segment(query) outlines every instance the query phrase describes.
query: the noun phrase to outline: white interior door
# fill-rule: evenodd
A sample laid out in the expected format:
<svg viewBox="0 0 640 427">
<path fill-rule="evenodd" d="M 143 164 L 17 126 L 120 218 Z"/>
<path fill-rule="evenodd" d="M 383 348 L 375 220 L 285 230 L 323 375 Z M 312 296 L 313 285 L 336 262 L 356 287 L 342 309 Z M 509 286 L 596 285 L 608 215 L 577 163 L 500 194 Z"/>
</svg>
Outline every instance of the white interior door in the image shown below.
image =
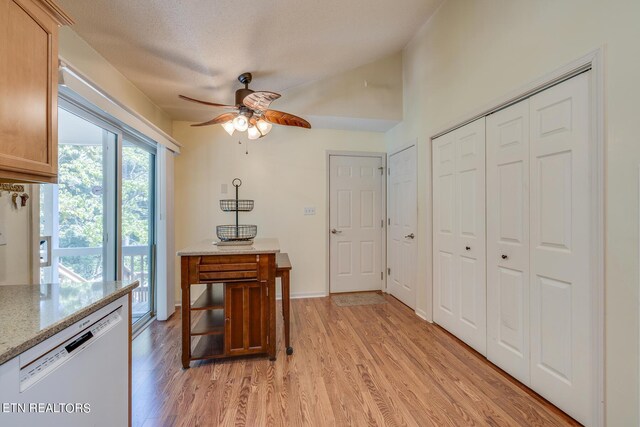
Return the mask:
<svg viewBox="0 0 640 427">
<path fill-rule="evenodd" d="M 531 208 L 531 384 L 534 389 L 583 424 L 591 424 L 591 410 L 594 368 L 591 342 L 593 334 L 590 267 L 590 215 L 591 211 L 589 161 L 589 73 L 584 73 L 530 98 Z"/>
<path fill-rule="evenodd" d="M 457 323 L 458 311 L 456 291 L 457 271 L 455 267 L 457 223 L 455 219 L 455 134 L 451 132 L 432 141 L 433 174 L 432 182 L 433 192 L 433 267 L 433 313 L 434 321 L 446 329 L 455 334 L 457 333 Z"/>
<path fill-rule="evenodd" d="M 434 216 L 434 320 L 482 354 L 486 354 L 486 279 L 485 214 L 485 119 L 481 118 L 433 141 L 434 176 L 433 181 Z"/>
<path fill-rule="evenodd" d="M 398 153 L 391 155 L 389 159 L 389 195 L 388 266 L 388 292 L 411 308 L 415 309 L 416 296 L 417 232 L 417 206 L 416 147 L 412 146 Z"/>
<path fill-rule="evenodd" d="M 487 116 L 486 164 L 487 204 L 487 353 L 488 359 L 525 384 L 530 385 L 529 325 L 529 99 Z"/>
<path fill-rule="evenodd" d="M 371 157 L 330 155 L 330 289 L 332 293 L 381 290 L 383 282 L 382 245 L 382 233 L 384 228 L 383 201 L 383 166 L 381 157 Z"/>
</svg>

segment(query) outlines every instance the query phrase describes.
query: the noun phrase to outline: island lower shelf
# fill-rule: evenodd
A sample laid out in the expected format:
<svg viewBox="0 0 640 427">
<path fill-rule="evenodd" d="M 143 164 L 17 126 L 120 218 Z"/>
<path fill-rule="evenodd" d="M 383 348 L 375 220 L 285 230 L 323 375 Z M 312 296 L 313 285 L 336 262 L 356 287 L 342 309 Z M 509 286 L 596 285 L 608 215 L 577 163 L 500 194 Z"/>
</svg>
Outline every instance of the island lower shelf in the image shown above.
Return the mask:
<svg viewBox="0 0 640 427">
<path fill-rule="evenodd" d="M 203 293 L 190 307 L 191 316 L 189 333 L 191 350 L 190 360 L 212 359 L 239 355 L 262 353 L 266 351 L 267 338 L 266 333 L 266 288 L 261 282 L 234 282 L 219 284 L 207 284 Z"/>
<path fill-rule="evenodd" d="M 271 345 L 275 338 L 275 330 L 271 331 L 272 321 L 275 325 L 275 253 L 251 255 L 244 254 L 213 256 L 182 256 L 182 301 L 191 301 L 192 290 L 198 285 L 206 285 L 204 290 L 192 303 L 182 307 L 182 363 L 184 368 L 189 367 L 191 361 L 257 354 L 267 354 L 275 360 L 275 345 Z"/>
</svg>

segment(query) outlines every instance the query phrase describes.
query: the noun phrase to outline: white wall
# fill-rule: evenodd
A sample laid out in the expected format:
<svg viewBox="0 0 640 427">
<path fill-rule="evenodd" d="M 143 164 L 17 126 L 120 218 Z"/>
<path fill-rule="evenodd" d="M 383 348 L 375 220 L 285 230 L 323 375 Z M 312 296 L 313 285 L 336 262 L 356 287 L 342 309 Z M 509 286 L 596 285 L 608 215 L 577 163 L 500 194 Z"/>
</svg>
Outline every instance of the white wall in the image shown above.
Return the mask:
<svg viewBox="0 0 640 427">
<path fill-rule="evenodd" d="M 83 75 L 90 79 L 111 96 L 129 108 L 135 111 L 170 135 L 172 127 L 172 122 L 168 114 L 155 104 L 151 100 L 93 48 L 69 27 L 62 27 L 60 31 L 59 46 L 59 56 L 81 71 Z"/>
<path fill-rule="evenodd" d="M 0 247 L 0 285 L 27 284 L 31 282 L 31 253 L 30 246 L 31 233 L 30 226 L 32 198 L 28 199 L 27 206 L 16 209 L 11 200 L 11 193 L 2 191 L 0 194 L 0 232 L 5 236 L 7 244 Z M 30 186 L 26 184 L 25 189 L 27 194 L 31 195 Z"/>
<path fill-rule="evenodd" d="M 241 178 L 240 198 L 255 199 L 254 212 L 240 214 L 240 222 L 258 225 L 258 236 L 279 238 L 282 251 L 289 254 L 293 267 L 291 275 L 291 291 L 294 296 L 325 294 L 326 288 L 326 233 L 327 185 L 326 150 L 367 151 L 385 152 L 383 133 L 290 128 L 276 126 L 264 140 L 249 143 L 249 155 L 245 154 L 247 144 L 238 145 L 238 137 L 230 137 L 219 125 L 192 129 L 187 122 L 174 122 L 173 135 L 184 144 L 180 155 L 175 160 L 175 205 L 176 245 L 177 250 L 206 238 L 215 239 L 215 225 L 234 223 L 234 215 L 220 211 L 219 198 L 234 198 L 231 182 L 236 177 Z M 179 267 L 176 263 L 176 301 L 180 300 Z M 316 207 L 316 216 L 303 216 L 303 207 Z M 224 195 L 220 193 L 222 184 L 228 184 L 229 193 Z"/>
<path fill-rule="evenodd" d="M 474 1 L 448 0 L 405 48 L 403 59 L 404 121 L 385 135 L 388 151 L 418 137 L 419 174 L 419 256 L 424 262 L 419 263 L 419 287 L 417 308 L 431 312 L 426 290 L 431 282 L 430 223 L 430 154 L 429 137 L 457 119 L 601 46 L 605 47 L 606 151 L 606 383 L 607 424 L 611 426 L 639 425 L 638 410 L 638 336 L 639 271 L 638 266 L 638 166 L 640 162 L 640 142 L 637 129 L 640 94 L 640 26 L 637 21 L 640 14 L 640 1 L 553 0 L 478 0 Z"/>
<path fill-rule="evenodd" d="M 402 121 L 402 53 L 398 52 L 373 62 L 321 80 L 298 86 L 283 92 L 282 98 L 273 103 L 273 108 L 288 111 L 293 111 L 311 121 L 315 128 L 323 128 L 355 130 L 386 131 Z"/>
</svg>

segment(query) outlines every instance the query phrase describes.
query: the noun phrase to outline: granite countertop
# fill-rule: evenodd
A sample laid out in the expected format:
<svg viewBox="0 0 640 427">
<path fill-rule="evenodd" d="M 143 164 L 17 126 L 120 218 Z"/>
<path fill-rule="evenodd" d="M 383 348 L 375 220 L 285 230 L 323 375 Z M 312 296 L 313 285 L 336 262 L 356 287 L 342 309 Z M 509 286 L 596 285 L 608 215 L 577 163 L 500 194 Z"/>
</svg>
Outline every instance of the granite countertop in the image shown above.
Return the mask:
<svg viewBox="0 0 640 427">
<path fill-rule="evenodd" d="M 83 318 L 130 292 L 139 285 L 138 281 L 130 282 L 108 281 L 104 282 L 65 284 L 22 285 L 0 286 L 0 365 L 20 354 Z"/>
<path fill-rule="evenodd" d="M 217 242 L 213 239 L 208 239 L 191 246 L 183 249 L 177 252 L 177 256 L 198 256 L 221 255 L 259 254 L 279 253 L 280 249 L 278 239 L 272 238 L 255 238 L 252 245 L 239 245 L 235 246 L 229 245 L 220 246 L 216 245 Z"/>
</svg>

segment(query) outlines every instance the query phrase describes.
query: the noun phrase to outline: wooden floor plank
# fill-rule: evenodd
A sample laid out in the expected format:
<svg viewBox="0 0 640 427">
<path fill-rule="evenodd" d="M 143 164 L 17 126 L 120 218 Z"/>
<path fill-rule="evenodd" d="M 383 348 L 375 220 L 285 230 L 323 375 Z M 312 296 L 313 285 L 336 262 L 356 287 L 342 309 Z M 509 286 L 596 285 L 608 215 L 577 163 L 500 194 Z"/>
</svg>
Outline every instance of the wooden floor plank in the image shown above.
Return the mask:
<svg viewBox="0 0 640 427">
<path fill-rule="evenodd" d="M 144 426 L 448 426 L 572 426 L 580 425 L 540 397 L 488 362 L 484 358 L 438 326 L 422 321 L 409 308 L 385 294 L 386 304 L 338 307 L 328 298 L 291 300 L 291 331 L 294 354 L 286 357 L 282 334 L 282 318 L 278 318 L 277 360 L 271 363 L 267 357 L 251 357 L 238 359 L 194 362 L 190 369 L 182 370 L 180 358 L 180 312 L 166 322 L 155 322 L 135 339 L 133 345 L 133 426 Z"/>
</svg>

